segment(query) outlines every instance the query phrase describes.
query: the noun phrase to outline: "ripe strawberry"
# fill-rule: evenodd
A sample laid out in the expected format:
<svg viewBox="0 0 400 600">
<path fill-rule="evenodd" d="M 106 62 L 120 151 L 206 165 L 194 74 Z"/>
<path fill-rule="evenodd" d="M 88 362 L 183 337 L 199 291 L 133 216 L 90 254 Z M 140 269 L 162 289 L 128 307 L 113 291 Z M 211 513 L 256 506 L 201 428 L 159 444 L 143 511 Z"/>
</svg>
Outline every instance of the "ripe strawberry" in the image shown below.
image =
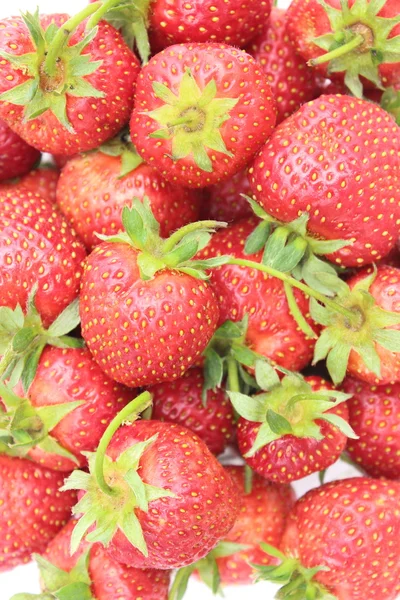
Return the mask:
<svg viewBox="0 0 400 600">
<path fill-rule="evenodd" d="M 23 187 L 24 190 L 40 196 L 49 203 L 54 205 L 56 201 L 56 190 L 58 179 L 60 174 L 58 169 L 43 164 L 15 181 L 5 181 L 0 184 L 0 195 L 4 195 L 5 192 L 11 192 Z"/>
<path fill-rule="evenodd" d="M 123 40 L 122 36 L 110 25 L 102 20 L 95 29 L 88 21 L 82 22 L 76 27 L 77 15 L 70 22 L 67 15 L 53 15 L 42 18 L 37 13 L 2 20 L 0 26 L 0 47 L 2 51 L 0 94 L 0 117 L 27 142 L 42 151 L 65 155 L 70 155 L 94 148 L 115 135 L 128 120 L 133 104 L 134 86 L 139 70 L 139 62 Z M 89 13 L 91 7 L 87 7 L 81 14 L 81 22 Z M 92 12 L 99 7 L 93 4 Z"/>
<path fill-rule="evenodd" d="M 247 50 L 262 67 L 277 103 L 277 124 L 282 121 L 298 109 L 303 103 L 313 99 L 315 95 L 315 81 L 313 71 L 307 65 L 305 60 L 297 53 L 288 36 L 286 11 L 273 7 L 268 29 L 253 41 Z"/>
<path fill-rule="evenodd" d="M 163 382 L 147 389 L 153 395 L 153 407 L 152 418 L 157 420 L 177 423 L 186 427 L 198 435 L 207 445 L 211 452 L 217 455 L 222 453 L 233 438 L 235 429 L 235 421 L 231 404 L 224 391 L 220 388 L 208 391 L 203 403 L 202 394 L 204 379 L 201 368 L 189 369 L 180 379 L 170 382 Z"/>
<path fill-rule="evenodd" d="M 395 600 L 400 590 L 400 514 L 399 505 L 400 483 L 381 481 L 361 477 L 332 482 L 310 491 L 298 501 L 289 516 L 287 527 L 283 537 L 281 547 L 287 558 L 271 548 L 265 548 L 281 559 L 282 563 L 277 568 L 260 567 L 260 578 L 286 585 L 278 592 L 281 599 L 310 597 L 343 600 L 360 600 L 377 597 L 383 600 Z"/>
<path fill-rule="evenodd" d="M 348 440 L 347 451 L 354 462 L 361 466 L 367 473 L 374 477 L 384 477 L 388 479 L 400 479 L 400 384 L 385 386 L 375 386 L 347 377 L 343 383 L 343 389 L 352 396 L 347 403 L 349 411 L 349 422 L 359 438 L 358 440 Z"/>
<path fill-rule="evenodd" d="M 369 102 L 345 96 L 331 96 L 327 95 L 306 104 L 279 126 L 255 159 L 250 169 L 250 178 L 253 192 L 257 201 L 267 213 L 285 223 L 289 223 L 305 213 L 309 214 L 308 231 L 317 238 L 324 240 L 335 240 L 339 238 L 351 242 L 327 257 L 344 266 L 358 266 L 378 260 L 388 254 L 399 236 L 400 211 L 397 199 L 400 192 L 399 154 L 400 150 L 399 129 L 388 114 L 379 107 Z"/>
<path fill-rule="evenodd" d="M 165 48 L 173 44 L 187 42 L 196 43 L 219 42 L 241 47 L 245 47 L 248 42 L 267 27 L 271 8 L 271 0 L 262 0 L 256 4 L 250 0 L 231 0 L 227 2 L 223 0 L 206 0 L 200 3 L 183 0 L 156 0 L 151 3 L 150 24 L 152 31 L 152 40 L 158 48 Z"/>
<path fill-rule="evenodd" d="M 282 280 L 267 275 L 257 270 L 235 265 L 223 265 L 212 270 L 210 280 L 216 292 L 220 309 L 220 326 L 227 320 L 238 322 L 248 315 L 248 326 L 246 336 L 247 345 L 256 352 L 283 367 L 294 370 L 301 370 L 311 361 L 315 339 L 307 338 L 290 312 Z M 248 218 L 235 223 L 213 235 L 211 241 L 201 253 L 202 257 L 214 257 L 228 254 L 236 258 L 249 258 L 244 251 L 246 239 L 254 230 L 258 222 L 256 218 Z M 295 290 L 294 295 L 300 311 L 311 326 L 317 330 L 308 314 L 308 301 L 301 291 Z M 261 262 L 262 252 L 260 251 L 251 256 L 252 261 Z"/>
<path fill-rule="evenodd" d="M 8 126 L 6 123 L 0 120 L 0 182 L 15 177 L 23 175 L 29 171 L 40 159 L 40 152 L 34 148 L 30 146 L 13 131 Z"/>
<path fill-rule="evenodd" d="M 207 219 L 215 219 L 223 221 L 234 221 L 255 215 L 249 203 L 241 194 L 251 195 L 251 190 L 249 181 L 247 175 L 247 170 L 242 170 L 237 173 L 231 178 L 214 185 L 207 189 L 207 195 L 202 204 L 201 213 L 202 218 Z"/>
<path fill-rule="evenodd" d="M 219 313 L 216 297 L 210 285 L 201 279 L 204 273 L 191 258 L 211 237 L 202 227 L 201 222 L 188 225 L 164 240 L 159 237 L 159 225 L 152 214 L 147 201 L 143 203 L 136 199 L 131 210 L 125 207 L 122 214 L 122 221 L 127 233 L 122 233 L 97 246 L 87 260 L 82 281 L 80 307 L 83 336 L 95 360 L 110 377 L 130 387 L 138 387 L 178 379 L 198 359 L 215 331 Z M 215 222 L 204 222 L 208 227 Z"/>
<path fill-rule="evenodd" d="M 40 466 L 26 459 L 14 458 L 0 455 L 0 571 L 4 571 L 23 563 L 29 562 L 31 553 L 43 551 L 49 542 L 69 519 L 71 509 L 76 499 L 76 494 L 70 491 L 62 494 L 59 490 L 63 482 L 63 475 Z"/>
<path fill-rule="evenodd" d="M 72 552 L 76 549 L 79 541 L 93 523 L 95 527 L 87 536 L 86 540 L 106 545 L 111 558 L 134 567 L 167 569 L 185 566 L 205 556 L 232 527 L 238 512 L 239 501 L 236 489 L 230 477 L 208 449 L 204 442 L 193 433 L 178 424 L 142 420 L 122 427 L 114 434 L 106 451 L 104 466 L 104 482 L 100 481 L 97 467 L 89 460 L 90 474 L 75 471 L 66 482 L 65 489 L 76 488 L 85 489 L 86 493 L 74 508 L 74 513 L 83 514 L 76 527 L 72 539 Z M 146 392 L 133 402 L 138 402 L 151 395 Z M 124 417 L 123 410 L 115 421 L 120 423 Z"/>
<path fill-rule="evenodd" d="M 188 187 L 205 187 L 229 178 L 243 168 L 272 132 L 276 117 L 275 104 L 265 77 L 256 62 L 245 52 L 223 44 L 181 44 L 170 47 L 152 58 L 139 75 L 135 98 L 135 106 L 130 123 L 132 140 L 141 156 L 152 166 L 160 170 L 163 176 L 170 181 Z"/>
<path fill-rule="evenodd" d="M 24 309 L 32 288 L 37 284 L 36 306 L 45 327 L 51 324 L 55 319 L 78 295 L 83 261 L 85 257 L 85 250 L 65 221 L 50 205 L 38 195 L 21 188 L 14 188 L 10 191 L 0 192 L 0 282 L 0 305 L 15 308 L 19 303 Z"/>
<path fill-rule="evenodd" d="M 134 197 L 141 199 L 145 196 L 149 198 L 151 208 L 157 220 L 160 224 L 162 237 L 166 237 L 175 230 L 189 222 L 197 221 L 201 197 L 198 192 L 185 189 L 178 186 L 173 186 L 161 177 L 159 173 L 144 163 L 136 153 L 132 145 L 116 143 L 89 154 L 72 158 L 63 168 L 57 189 L 57 203 L 59 207 L 89 249 L 91 249 L 100 243 L 100 239 L 96 236 L 96 232 L 107 235 L 118 233 L 122 229 L 121 214 L 123 206 L 130 205 Z"/>
</svg>

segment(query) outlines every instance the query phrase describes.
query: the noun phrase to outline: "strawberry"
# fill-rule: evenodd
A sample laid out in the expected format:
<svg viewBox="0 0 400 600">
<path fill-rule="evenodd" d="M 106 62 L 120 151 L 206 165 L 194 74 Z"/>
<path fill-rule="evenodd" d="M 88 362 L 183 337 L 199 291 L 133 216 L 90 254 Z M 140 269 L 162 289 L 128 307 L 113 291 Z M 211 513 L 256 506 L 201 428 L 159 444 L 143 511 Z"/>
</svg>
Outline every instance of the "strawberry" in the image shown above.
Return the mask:
<svg viewBox="0 0 400 600">
<path fill-rule="evenodd" d="M 15 177 L 23 175 L 29 171 L 40 159 L 40 152 L 28 144 L 9 128 L 7 124 L 0 120 L 0 182 Z"/>
<path fill-rule="evenodd" d="M 97 3 L 88 6 L 82 12 L 70 19 L 65 15 L 52 15 L 41 19 L 37 13 L 2 20 L 0 24 L 0 46 L 2 50 L 0 94 L 0 117 L 27 142 L 43 152 L 68 155 L 94 148 L 115 135 L 128 120 L 133 104 L 134 87 L 139 70 L 139 61 L 124 42 L 122 36 L 110 25 L 104 21 L 97 24 L 95 15 L 88 21 L 84 19 L 102 7 Z"/>
<path fill-rule="evenodd" d="M 144 392 L 120 412 L 114 420 L 100 443 L 96 455 L 89 460 L 90 474 L 75 471 L 66 482 L 64 489 L 78 488 L 86 491 L 72 512 L 82 514 L 72 536 L 71 550 L 75 551 L 81 539 L 93 524 L 86 541 L 99 542 L 105 545 L 111 558 L 134 567 L 167 569 L 185 566 L 205 556 L 230 530 L 235 520 L 239 506 L 238 494 L 232 480 L 208 449 L 204 442 L 193 433 L 178 424 L 144 420 L 117 428 L 135 409 L 143 410 L 151 400 L 150 393 Z"/>
<path fill-rule="evenodd" d="M 152 418 L 157 420 L 177 423 L 186 427 L 198 435 L 207 445 L 211 452 L 217 455 L 222 453 L 233 438 L 235 429 L 235 422 L 232 407 L 226 395 L 222 389 L 209 390 L 203 402 L 202 394 L 204 378 L 200 368 L 189 369 L 180 379 L 170 382 L 163 382 L 147 389 L 153 395 L 153 407 Z"/>
<path fill-rule="evenodd" d="M 249 196 L 251 192 L 250 184 L 247 175 L 247 170 L 242 170 L 237 173 L 231 178 L 214 185 L 207 189 L 207 195 L 202 204 L 201 213 L 202 218 L 207 219 L 215 219 L 223 221 L 235 221 L 254 214 L 248 202 L 243 196 L 243 194 Z"/>
<path fill-rule="evenodd" d="M 27 191 L 40 196 L 49 203 L 54 205 L 56 201 L 56 190 L 58 179 L 60 174 L 58 170 L 47 165 L 43 165 L 38 167 L 15 181 L 5 181 L 0 184 L 0 195 L 4 195 L 6 192 L 10 192 L 18 190 L 22 187 Z"/>
<path fill-rule="evenodd" d="M 83 261 L 86 253 L 84 248 L 66 222 L 50 205 L 37 194 L 18 187 L 6 192 L 0 191 L 0 229 L 1 233 L 0 248 L 0 305 L 15 308 L 19 303 L 24 309 L 33 286 L 37 286 L 36 307 L 41 316 L 45 327 L 51 324 L 55 319 L 78 295 Z"/>
<path fill-rule="evenodd" d="M 28 460 L 19 458 L 13 458 L 0 455 L 0 503 L 1 507 L 0 520 L 0 571 L 4 571 L 23 563 L 29 562 L 31 553 L 43 551 L 49 542 L 69 519 L 71 509 L 76 499 L 75 493 L 71 492 L 61 493 L 60 488 L 63 482 L 63 476 L 57 472 L 47 469 Z"/>
<path fill-rule="evenodd" d="M 200 356 L 215 331 L 219 313 L 216 297 L 210 285 L 202 280 L 207 263 L 191 261 L 191 257 L 210 240 L 208 231 L 216 222 L 200 222 L 187 225 L 165 240 L 159 237 L 159 225 L 150 211 L 148 201 L 141 202 L 137 198 L 133 203 L 133 208 L 123 207 L 122 220 L 126 232 L 117 235 L 97 246 L 87 260 L 82 281 L 80 304 L 82 334 L 95 360 L 109 376 L 119 382 L 132 387 L 146 386 L 179 378 Z"/>
<path fill-rule="evenodd" d="M 144 163 L 131 144 L 117 141 L 106 146 L 102 146 L 99 151 L 72 158 L 63 169 L 57 188 L 57 203 L 59 207 L 89 249 L 99 244 L 100 240 L 95 232 L 107 235 L 117 233 L 122 229 L 121 213 L 123 206 L 130 204 L 135 196 L 141 199 L 148 197 L 154 214 L 161 227 L 161 236 L 166 237 L 175 230 L 189 222 L 197 221 L 201 197 L 197 191 L 191 191 L 172 185 L 162 178 L 158 172 Z"/>
<path fill-rule="evenodd" d="M 268 29 L 253 41 L 247 50 L 262 67 L 277 103 L 277 123 L 281 122 L 300 107 L 303 103 L 313 99 L 315 95 L 315 83 L 313 71 L 307 65 L 305 60 L 297 53 L 288 36 L 286 11 L 274 7 L 272 10 Z"/>
<path fill-rule="evenodd" d="M 312 237 L 337 243 L 334 253 L 327 245 L 328 258 L 343 266 L 360 266 L 380 259 L 391 251 L 399 235 L 400 212 L 397 200 L 400 187 L 399 159 L 400 145 L 399 128 L 385 111 L 370 102 L 349 97 L 327 95 L 304 105 L 277 128 L 250 167 L 250 178 L 253 192 L 257 201 L 268 214 L 286 224 L 308 213 L 307 229 Z M 339 245 L 338 237 L 348 243 Z"/>
<path fill-rule="evenodd" d="M 265 546 L 266 551 L 280 559 L 281 563 L 278 567 L 260 567 L 260 578 L 286 585 L 278 592 L 280 598 L 318 598 L 344 600 L 360 600 L 377 597 L 383 600 L 395 600 L 400 590 L 400 512 L 399 505 L 400 483 L 381 481 L 361 477 L 332 482 L 310 491 L 297 502 L 289 516 L 281 547 L 284 554 Z"/>
<path fill-rule="evenodd" d="M 38 555 L 34 557 L 38 565 L 42 582 L 43 594 L 49 594 L 49 598 L 61 597 L 65 594 L 69 594 L 69 598 L 79 600 L 89 600 L 94 598 L 99 600 L 168 600 L 169 571 L 145 570 L 137 569 L 118 563 L 110 558 L 100 544 L 90 545 L 86 542 L 82 542 L 76 552 L 71 557 L 70 550 L 71 535 L 75 524 L 71 519 L 67 524 L 51 541 L 42 556 Z M 24 595 L 17 594 L 10 600 L 20 600 Z M 36 599 L 41 600 L 44 595 L 38 595 Z"/>
<path fill-rule="evenodd" d="M 145 161 L 159 170 L 167 180 L 188 187 L 205 187 L 229 178 L 243 168 L 272 132 L 276 117 L 275 104 L 265 77 L 256 62 L 245 52 L 223 44 L 204 43 L 200 44 L 180 44 L 170 47 L 152 58 L 139 75 L 135 98 L 135 105 L 130 124 L 132 141 Z"/>
<path fill-rule="evenodd" d="M 347 403 L 349 411 L 349 422 L 359 438 L 358 440 L 348 440 L 347 451 L 353 461 L 360 466 L 369 474 L 374 477 L 384 477 L 388 479 L 400 479 L 400 384 L 381 386 L 372 385 L 349 377 L 343 381 L 343 389 L 352 396 Z"/>
<path fill-rule="evenodd" d="M 363 86 L 360 80 L 360 75 L 368 86 L 381 86 L 383 76 L 396 72 L 400 54 L 398 43 L 400 31 L 400 25 L 398 21 L 398 0 L 384 0 L 377 2 L 370 0 L 329 0 L 322 2 L 315 0 L 294 0 L 288 10 L 288 29 L 289 35 L 298 52 L 325 77 L 343 78 L 347 86 L 354 95 L 362 97 Z"/>
</svg>

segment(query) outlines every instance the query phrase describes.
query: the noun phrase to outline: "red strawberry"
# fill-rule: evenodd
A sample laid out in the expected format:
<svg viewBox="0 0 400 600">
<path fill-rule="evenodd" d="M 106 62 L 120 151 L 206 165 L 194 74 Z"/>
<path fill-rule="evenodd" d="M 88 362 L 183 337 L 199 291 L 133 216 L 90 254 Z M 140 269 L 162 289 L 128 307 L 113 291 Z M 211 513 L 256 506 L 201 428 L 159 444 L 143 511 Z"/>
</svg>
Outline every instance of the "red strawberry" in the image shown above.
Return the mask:
<svg viewBox="0 0 400 600">
<path fill-rule="evenodd" d="M 30 146 L 13 131 L 8 126 L 5 122 L 0 121 L 0 182 L 15 177 L 23 175 L 29 171 L 40 159 L 40 152 L 34 148 Z"/>
<path fill-rule="evenodd" d="M 217 455 L 222 453 L 234 436 L 235 422 L 232 407 L 224 391 L 220 388 L 208 390 L 204 403 L 202 397 L 204 379 L 201 368 L 189 369 L 178 381 L 164 382 L 148 388 L 153 397 L 153 407 L 152 418 L 157 420 L 177 423 L 186 427 L 198 435 L 207 445 L 212 452 Z"/>
<path fill-rule="evenodd" d="M 249 181 L 247 175 L 247 170 L 242 170 L 237 173 L 230 179 L 221 182 L 207 189 L 207 195 L 202 204 L 201 215 L 203 219 L 215 219 L 223 221 L 235 221 L 245 217 L 253 216 L 253 211 L 248 201 L 241 194 L 251 195 L 251 190 Z"/>
<path fill-rule="evenodd" d="M 263 371 L 256 371 L 256 377 L 262 390 L 267 390 L 251 397 L 235 392 L 228 392 L 232 402 L 240 417 L 238 424 L 237 437 L 240 451 L 252 469 L 267 479 L 283 483 L 299 479 L 311 473 L 323 470 L 335 462 L 346 447 L 347 436 L 355 436 L 348 424 L 348 413 L 346 405 L 342 404 L 349 396 L 335 390 L 329 383 L 319 377 L 308 377 L 304 379 L 298 374 L 286 375 L 280 383 L 278 375 L 264 364 Z"/>
<path fill-rule="evenodd" d="M 63 475 L 45 468 L 24 459 L 7 457 L 0 455 L 0 571 L 8 570 L 20 564 L 29 562 L 31 553 L 43 551 L 49 542 L 69 519 L 71 509 L 76 499 L 76 494 L 70 491 L 62 494 L 59 490 L 63 482 Z"/>
<path fill-rule="evenodd" d="M 139 75 L 135 98 L 135 107 L 131 119 L 131 137 L 140 155 L 152 166 L 160 170 L 163 176 L 170 181 L 188 187 L 205 187 L 230 177 L 243 168 L 272 132 L 276 117 L 275 106 L 266 78 L 255 61 L 246 53 L 226 45 L 208 43 L 204 44 L 181 44 L 170 47 L 152 58 Z"/>
<path fill-rule="evenodd" d="M 27 191 L 40 196 L 51 204 L 55 204 L 56 198 L 56 190 L 58 179 L 60 174 L 58 170 L 47 165 L 43 165 L 31 171 L 14 182 L 8 181 L 2 182 L 0 185 L 0 195 L 4 195 L 5 192 L 11 192 L 22 187 Z"/>
<path fill-rule="evenodd" d="M 288 36 L 286 12 L 277 8 L 272 8 L 269 26 L 267 30 L 254 40 L 247 50 L 262 67 L 277 103 L 277 123 L 281 122 L 300 107 L 303 103 L 313 99 L 315 95 L 315 83 L 313 71 L 307 65 L 305 60 L 297 53 Z"/>
<path fill-rule="evenodd" d="M 330 259 L 344 266 L 358 266 L 378 260 L 388 254 L 399 236 L 400 210 L 396 199 L 400 192 L 400 177 L 399 162 L 400 142 L 399 129 L 388 114 L 379 107 L 369 102 L 345 96 L 331 96 L 327 95 L 306 104 L 279 126 L 255 159 L 250 169 L 252 189 L 257 201 L 267 213 L 286 224 L 307 213 L 309 217 L 308 230 L 315 238 L 326 240 L 348 240 L 350 244 L 329 255 Z"/>
<path fill-rule="evenodd" d="M 88 22 L 82 22 L 76 27 L 76 22 L 59 29 L 68 19 L 67 15 L 53 15 L 39 19 L 39 14 L 4 19 L 0 26 L 0 47 L 2 51 L 0 94 L 0 117 L 26 141 L 42 151 L 65 155 L 70 155 L 94 148 L 115 135 L 128 120 L 133 104 L 134 86 L 139 70 L 139 61 L 124 42 L 122 36 L 110 25 L 104 21 L 99 22 L 97 30 L 87 26 Z M 88 6 L 81 14 L 81 22 L 90 11 Z M 31 60 L 32 53 L 36 53 L 37 59 Z M 66 30 L 71 32 L 66 41 Z M 99 5 L 93 5 L 92 11 Z"/>
<path fill-rule="evenodd" d="M 158 172 L 142 162 L 130 144 L 131 149 L 116 144 L 102 150 L 73 158 L 63 168 L 57 189 L 57 202 L 59 207 L 89 249 L 99 244 L 100 240 L 95 232 L 107 235 L 114 234 L 122 230 L 121 213 L 123 206 L 130 205 L 134 197 L 141 199 L 146 195 L 149 199 L 151 208 L 161 227 L 161 236 L 166 237 L 175 230 L 189 222 L 197 221 L 201 197 L 198 192 L 172 185 L 162 178 Z"/>
<path fill-rule="evenodd" d="M 347 403 L 349 411 L 349 422 L 360 439 L 348 441 L 347 450 L 351 458 L 369 474 L 374 477 L 384 477 L 388 479 L 400 479 L 400 384 L 381 386 L 372 385 L 350 378 L 346 378 L 343 383 L 343 389 L 352 396 Z"/>
<path fill-rule="evenodd" d="M 45 327 L 52 323 L 55 319 L 78 295 L 83 261 L 85 257 L 85 250 L 65 221 L 50 205 L 38 195 L 19 187 L 0 194 L 0 229 L 1 233 L 0 250 L 0 305 L 15 308 L 18 303 L 25 308 L 29 293 L 37 283 L 36 306 Z"/>
<path fill-rule="evenodd" d="M 176 43 L 191 42 L 221 42 L 236 46 L 243 47 L 253 38 L 264 30 L 267 25 L 271 9 L 271 0 L 262 0 L 256 4 L 250 0 L 204 0 L 200 3 L 183 0 L 156 0 L 151 3 L 150 25 L 152 29 L 153 40 L 157 48 L 164 48 Z"/>
<path fill-rule="evenodd" d="M 297 592 L 299 598 L 304 598 L 306 590 L 309 598 L 335 598 L 339 600 L 361 600 L 378 597 L 382 600 L 395 600 L 400 590 L 400 512 L 399 505 L 400 483 L 383 481 L 364 478 L 354 478 L 332 482 L 310 491 L 298 501 L 289 516 L 287 527 L 280 545 L 287 557 L 279 555 L 283 563 L 272 571 L 265 567 L 260 569 L 260 578 L 274 581 L 282 585 L 290 582 L 290 587 L 279 590 L 280 598 L 289 600 Z"/>
</svg>

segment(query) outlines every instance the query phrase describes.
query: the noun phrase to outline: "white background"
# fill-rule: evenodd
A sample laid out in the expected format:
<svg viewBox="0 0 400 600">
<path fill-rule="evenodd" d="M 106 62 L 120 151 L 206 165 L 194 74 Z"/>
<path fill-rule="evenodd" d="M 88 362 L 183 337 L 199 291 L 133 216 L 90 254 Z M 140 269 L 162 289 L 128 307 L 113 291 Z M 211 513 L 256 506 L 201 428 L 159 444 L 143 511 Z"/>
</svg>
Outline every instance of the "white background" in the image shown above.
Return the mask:
<svg viewBox="0 0 400 600">
<path fill-rule="evenodd" d="M 0 600 L 8 600 L 14 594 L 20 592 L 36 593 L 40 592 L 36 567 L 32 563 L 26 566 L 19 567 L 10 572 L 0 574 Z M 275 587 L 265 582 L 249 587 L 240 586 L 227 588 L 225 592 L 225 600 L 243 600 L 246 594 L 251 594 L 251 600 L 273 600 Z M 40 0 L 39 4 L 41 13 L 62 12 L 75 13 L 86 5 L 85 0 Z M 6 0 L 0 0 L 0 17 L 11 16 L 17 14 L 19 10 L 23 11 L 27 10 L 34 11 L 38 3 L 38 0 L 18 0 L 11 13 Z M 215 598 L 203 584 L 191 580 L 186 596 L 186 600 L 209 600 Z M 358 473 L 345 463 L 337 463 L 328 471 L 326 480 L 349 477 Z M 317 476 L 311 476 L 294 485 L 298 496 L 302 495 L 309 489 L 318 486 Z M 278 5 L 285 6 L 289 5 L 289 0 L 281 0 Z"/>
</svg>

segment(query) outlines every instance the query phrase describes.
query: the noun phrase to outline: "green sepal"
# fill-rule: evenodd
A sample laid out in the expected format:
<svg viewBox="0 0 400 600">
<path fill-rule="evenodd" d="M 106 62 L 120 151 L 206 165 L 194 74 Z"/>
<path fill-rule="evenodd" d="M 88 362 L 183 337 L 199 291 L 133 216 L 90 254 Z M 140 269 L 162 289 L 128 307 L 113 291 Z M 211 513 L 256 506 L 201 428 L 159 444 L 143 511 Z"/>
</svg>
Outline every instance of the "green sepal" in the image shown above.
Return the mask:
<svg viewBox="0 0 400 600">
<path fill-rule="evenodd" d="M 119 178 L 121 179 L 136 169 L 139 165 L 143 163 L 143 159 L 140 157 L 131 141 L 129 134 L 125 129 L 114 138 L 101 145 L 99 151 L 109 156 L 120 157 L 121 163 L 121 168 Z"/>
<path fill-rule="evenodd" d="M 400 125 L 400 90 L 396 90 L 393 88 L 389 88 L 385 90 L 385 91 L 381 99 L 381 106 L 388 112 L 393 115 L 397 124 Z"/>
</svg>

